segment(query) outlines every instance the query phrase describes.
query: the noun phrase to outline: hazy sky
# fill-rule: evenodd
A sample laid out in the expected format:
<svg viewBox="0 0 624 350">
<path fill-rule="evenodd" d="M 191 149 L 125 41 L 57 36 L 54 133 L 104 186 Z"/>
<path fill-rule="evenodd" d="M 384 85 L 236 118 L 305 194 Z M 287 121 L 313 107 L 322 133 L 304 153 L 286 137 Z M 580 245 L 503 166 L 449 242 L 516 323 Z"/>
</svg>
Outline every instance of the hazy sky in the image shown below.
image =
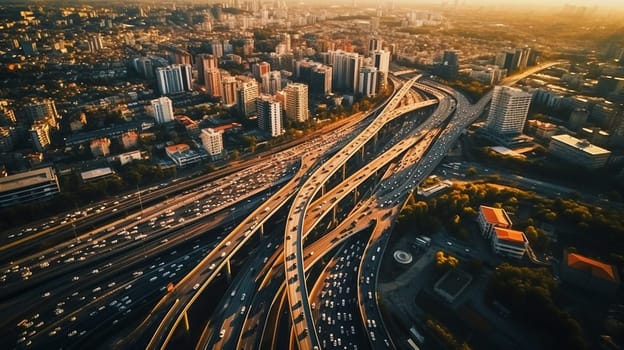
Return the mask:
<svg viewBox="0 0 624 350">
<path fill-rule="evenodd" d="M 533 6 L 560 7 L 566 4 L 578 6 L 593 7 L 617 7 L 624 8 L 624 0 L 457 0 L 457 2 L 466 4 L 467 5 L 482 5 L 507 6 L 511 5 L 517 7 Z M 439 4 L 444 2 L 448 4 L 453 4 L 456 0 L 394 0 L 396 4 L 403 3 L 435 3 Z"/>
</svg>

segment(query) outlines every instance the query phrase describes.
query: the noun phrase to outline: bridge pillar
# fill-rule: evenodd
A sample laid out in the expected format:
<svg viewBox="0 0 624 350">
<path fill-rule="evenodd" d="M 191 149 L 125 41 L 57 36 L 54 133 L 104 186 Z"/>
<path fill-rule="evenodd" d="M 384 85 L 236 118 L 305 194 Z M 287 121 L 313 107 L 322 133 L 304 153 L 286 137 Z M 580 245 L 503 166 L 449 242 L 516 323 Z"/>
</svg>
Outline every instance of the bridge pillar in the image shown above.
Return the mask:
<svg viewBox="0 0 624 350">
<path fill-rule="evenodd" d="M 358 197 L 359 193 L 357 189 L 358 188 L 355 188 L 354 193 L 354 205 L 357 205 L 358 201 Z"/>
<path fill-rule="evenodd" d="M 361 156 L 361 161 L 364 161 L 365 151 L 365 144 L 363 144 L 360 150 Z"/>
<path fill-rule="evenodd" d="M 373 140 L 373 147 L 374 151 L 377 151 L 377 147 L 379 132 L 382 132 L 380 131 L 376 133 L 375 134 Z"/>
<path fill-rule="evenodd" d="M 226 272 L 227 282 L 230 283 L 232 279 L 231 266 L 230 259 L 228 259 L 227 261 L 226 259 L 226 264 L 225 269 L 226 267 Z"/>
<path fill-rule="evenodd" d="M 326 190 L 326 186 L 324 182 L 323 185 L 321 187 L 321 196 L 325 195 Z"/>
<path fill-rule="evenodd" d="M 190 324 L 188 318 L 188 313 L 185 311 L 183 314 L 184 323 L 185 329 L 187 332 L 190 330 Z"/>
<path fill-rule="evenodd" d="M 337 220 L 337 206 L 333 206 L 332 209 L 332 219 L 335 224 Z"/>
<path fill-rule="evenodd" d="M 260 239 L 262 239 L 264 235 L 264 224 L 261 224 L 258 231 L 260 236 Z"/>
<path fill-rule="evenodd" d="M 344 181 L 346 177 L 346 161 L 342 166 L 342 181 Z"/>
</svg>

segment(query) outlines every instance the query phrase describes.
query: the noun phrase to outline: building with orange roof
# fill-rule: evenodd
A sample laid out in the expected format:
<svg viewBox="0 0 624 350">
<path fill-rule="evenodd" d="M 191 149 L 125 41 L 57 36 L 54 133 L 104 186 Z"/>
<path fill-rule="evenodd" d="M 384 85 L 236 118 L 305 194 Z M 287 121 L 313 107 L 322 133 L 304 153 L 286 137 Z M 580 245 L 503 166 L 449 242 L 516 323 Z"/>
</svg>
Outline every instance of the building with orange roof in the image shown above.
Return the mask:
<svg viewBox="0 0 624 350">
<path fill-rule="evenodd" d="M 511 228 L 512 224 L 511 220 L 507 214 L 504 209 L 485 206 L 481 205 L 479 209 L 478 221 L 481 229 L 482 235 L 486 238 L 490 239 L 494 233 L 494 228 L 498 227 L 501 228 Z"/>
<path fill-rule="evenodd" d="M 494 252 L 500 255 L 517 259 L 522 259 L 527 249 L 528 241 L 525 235 L 522 231 L 518 231 L 510 229 L 498 227 L 494 227 L 494 233 L 491 238 L 491 245 Z"/>
<path fill-rule="evenodd" d="M 583 255 L 565 250 L 563 254 L 563 258 L 561 264 L 561 277 L 563 281 L 580 287 L 589 290 L 611 295 L 616 293 L 620 283 L 620 278 L 619 273 L 616 267 L 601 261 L 587 257 Z"/>
<path fill-rule="evenodd" d="M 185 167 L 194 164 L 200 163 L 203 159 L 202 154 L 191 149 L 189 145 L 185 144 L 176 144 L 165 147 L 165 151 L 168 157 L 179 167 Z"/>
</svg>

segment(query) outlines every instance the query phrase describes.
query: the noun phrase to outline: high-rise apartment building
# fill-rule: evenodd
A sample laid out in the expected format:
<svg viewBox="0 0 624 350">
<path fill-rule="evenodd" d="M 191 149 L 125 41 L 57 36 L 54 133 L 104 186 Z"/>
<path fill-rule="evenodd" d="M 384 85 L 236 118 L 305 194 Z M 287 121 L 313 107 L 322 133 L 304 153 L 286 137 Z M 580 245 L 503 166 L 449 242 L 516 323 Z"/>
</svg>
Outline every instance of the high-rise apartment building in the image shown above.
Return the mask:
<svg viewBox="0 0 624 350">
<path fill-rule="evenodd" d="M 153 114 L 155 121 L 159 124 L 167 123 L 168 122 L 173 121 L 174 117 L 172 102 L 168 97 L 161 97 L 151 101 L 151 105 L 153 109 Z"/>
<path fill-rule="evenodd" d="M 223 152 L 223 138 L 222 131 L 219 131 L 212 128 L 205 128 L 207 129 L 202 129 L 200 137 L 204 148 L 208 153 L 211 157 L 214 160 L 222 158 Z"/>
<path fill-rule="evenodd" d="M 383 50 L 377 50 L 372 53 L 373 63 L 374 66 L 377 70 L 380 75 L 381 75 L 380 80 L 382 85 L 386 84 L 389 72 L 390 58 L 390 52 Z"/>
<path fill-rule="evenodd" d="M 213 97 L 221 97 L 221 71 L 217 68 L 210 68 L 204 71 L 206 84 L 205 86 L 207 94 Z"/>
<path fill-rule="evenodd" d="M 520 89 L 506 86 L 496 86 L 493 91 L 493 95 L 489 113 L 486 122 L 486 127 L 489 132 L 498 135 L 516 135 L 521 134 L 526 120 L 531 100 L 531 94 Z"/>
<path fill-rule="evenodd" d="M 360 68 L 358 83 L 358 94 L 362 96 L 371 97 L 375 96 L 377 93 L 378 77 L 378 73 L 377 68 L 370 66 Z"/>
<path fill-rule="evenodd" d="M 267 62 L 261 62 L 257 63 L 252 64 L 252 73 L 254 77 L 258 82 L 262 82 L 264 76 L 269 74 L 271 70 L 271 65 Z"/>
<path fill-rule="evenodd" d="M 329 52 L 329 61 L 331 62 L 333 75 L 332 78 L 333 90 L 342 91 L 348 93 L 355 93 L 358 86 L 359 70 L 362 65 L 362 57 L 356 53 L 345 52 L 341 50 Z"/>
<path fill-rule="evenodd" d="M 374 52 L 382 50 L 382 45 L 383 43 L 381 38 L 375 37 L 373 37 L 369 39 L 367 50 L 368 55 L 372 55 Z"/>
<path fill-rule="evenodd" d="M 91 52 L 95 52 L 103 49 L 104 48 L 102 39 L 101 34 L 97 34 L 89 38 L 88 45 L 90 53 Z"/>
<path fill-rule="evenodd" d="M 282 83 L 281 72 L 279 71 L 271 71 L 269 75 L 268 86 L 268 91 L 262 91 L 265 93 L 272 94 L 270 95 L 275 95 L 278 91 L 282 90 Z"/>
<path fill-rule="evenodd" d="M 248 80 L 250 81 L 242 82 L 240 85 L 237 92 L 238 96 L 238 108 L 241 114 L 245 116 L 250 116 L 256 112 L 256 99 L 259 95 L 259 87 L 257 81 L 253 80 Z"/>
<path fill-rule="evenodd" d="M 286 117 L 300 122 L 307 121 L 309 112 L 308 107 L 308 86 L 304 84 L 300 83 L 292 83 L 287 85 L 285 89 L 286 101 L 285 100 L 286 108 Z"/>
<path fill-rule="evenodd" d="M 206 76 L 206 71 L 210 69 L 218 69 L 218 61 L 217 57 L 211 54 L 198 54 L 196 57 L 196 65 L 198 73 L 199 82 L 205 86 L 207 85 Z"/>
<path fill-rule="evenodd" d="M 57 121 L 59 118 L 54 100 L 46 99 L 41 101 L 35 102 L 29 104 L 24 107 L 24 113 L 27 119 L 27 122 L 44 121 L 49 124 L 50 127 L 54 128 L 58 128 Z"/>
<path fill-rule="evenodd" d="M 237 104 L 237 96 L 238 80 L 233 76 L 225 76 L 222 80 L 222 90 L 221 94 L 222 100 L 223 105 L 227 107 L 232 106 Z"/>
<path fill-rule="evenodd" d="M 281 103 L 269 95 L 262 95 L 257 98 L 256 103 L 258 126 L 261 130 L 268 132 L 273 137 L 281 136 L 283 132 L 282 121 L 282 110 Z"/>
<path fill-rule="evenodd" d="M 192 71 L 190 65 L 183 64 L 179 65 L 175 64 L 170 66 L 157 68 L 156 73 L 157 83 L 158 89 L 161 95 L 165 95 L 183 92 L 192 90 Z"/>
</svg>

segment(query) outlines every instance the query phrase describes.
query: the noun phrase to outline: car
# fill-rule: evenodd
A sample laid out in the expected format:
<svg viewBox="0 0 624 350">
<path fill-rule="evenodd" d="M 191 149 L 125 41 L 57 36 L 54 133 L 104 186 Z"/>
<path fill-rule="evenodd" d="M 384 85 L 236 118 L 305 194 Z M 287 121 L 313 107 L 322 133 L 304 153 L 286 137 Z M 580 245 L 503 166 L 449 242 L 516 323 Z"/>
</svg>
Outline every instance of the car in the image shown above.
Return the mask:
<svg viewBox="0 0 624 350">
<path fill-rule="evenodd" d="M 225 329 L 221 329 L 220 333 L 219 334 L 219 338 L 223 338 L 225 335 L 225 331 L 226 333 Z"/>
<path fill-rule="evenodd" d="M 197 282 L 193 287 L 194 290 L 197 290 L 200 286 L 199 282 L 198 284 Z"/>
</svg>

